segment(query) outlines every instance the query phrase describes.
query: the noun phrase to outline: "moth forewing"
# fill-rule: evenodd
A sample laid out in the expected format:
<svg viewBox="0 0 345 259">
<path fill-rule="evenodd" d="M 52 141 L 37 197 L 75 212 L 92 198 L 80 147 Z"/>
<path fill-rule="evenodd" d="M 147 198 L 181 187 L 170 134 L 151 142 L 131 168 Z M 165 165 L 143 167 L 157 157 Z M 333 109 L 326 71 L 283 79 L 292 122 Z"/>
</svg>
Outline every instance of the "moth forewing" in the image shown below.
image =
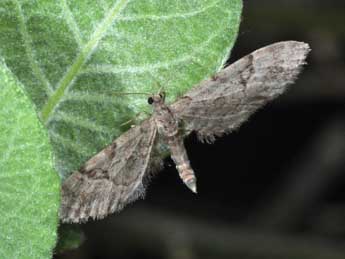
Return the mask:
<svg viewBox="0 0 345 259">
<path fill-rule="evenodd" d="M 161 157 L 157 158 L 153 152 L 158 141 L 164 141 L 168 146 L 181 178 L 190 189 L 196 192 L 196 180 L 193 170 L 190 165 L 183 143 L 183 133 L 177 128 L 180 121 L 184 127 L 185 135 L 195 130 L 201 140 L 212 142 L 216 136 L 220 136 L 237 128 L 256 110 L 285 91 L 287 85 L 293 83 L 305 62 L 306 57 L 310 49 L 308 44 L 294 41 L 287 41 L 274 44 L 255 51 L 226 68 L 222 70 L 210 79 L 203 81 L 170 106 L 164 104 L 164 95 L 153 95 L 148 100 L 153 106 L 153 116 L 131 129 L 115 140 L 111 145 L 89 160 L 80 170 L 75 172 L 62 184 L 62 205 L 60 211 L 60 218 L 67 222 L 78 222 L 85 221 L 89 218 L 102 218 L 115 211 L 122 209 L 124 205 L 142 196 L 144 189 L 144 180 L 160 161 Z"/>
<path fill-rule="evenodd" d="M 237 128 L 248 119 L 251 114 L 268 102 L 283 93 L 289 84 L 293 83 L 305 63 L 306 57 L 310 50 L 309 45 L 305 43 L 293 41 L 287 41 L 273 44 L 253 52 L 224 69 L 211 78 L 202 82 L 191 90 L 184 96 L 171 105 L 171 109 L 179 119 L 184 122 L 186 134 L 195 131 L 201 140 L 213 142 L 215 136 L 220 136 Z"/>
<path fill-rule="evenodd" d="M 111 213 L 120 210 L 129 202 L 137 199 L 144 194 L 143 178 L 150 164 L 151 154 L 156 137 L 156 128 L 153 120 L 147 119 L 142 124 L 132 128 L 118 138 L 109 146 L 85 163 L 85 165 L 80 170 L 75 172 L 68 178 L 64 182 L 62 186 L 62 201 L 60 211 L 60 218 L 65 222 L 80 222 L 85 221 L 91 218 L 95 219 L 104 217 Z"/>
</svg>

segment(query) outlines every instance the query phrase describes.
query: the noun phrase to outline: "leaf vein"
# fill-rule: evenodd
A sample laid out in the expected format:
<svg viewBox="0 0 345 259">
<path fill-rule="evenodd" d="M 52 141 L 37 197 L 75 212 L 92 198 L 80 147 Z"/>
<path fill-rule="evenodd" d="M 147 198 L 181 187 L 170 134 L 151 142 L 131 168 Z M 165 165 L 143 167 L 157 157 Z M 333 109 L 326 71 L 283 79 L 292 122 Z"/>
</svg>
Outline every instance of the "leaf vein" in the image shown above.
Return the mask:
<svg viewBox="0 0 345 259">
<path fill-rule="evenodd" d="M 102 0 L 99 0 L 98 3 L 102 8 L 104 12 L 105 11 L 108 10 L 108 3 L 107 5 L 106 1 Z"/>
<path fill-rule="evenodd" d="M 189 54 L 183 55 L 167 62 L 157 62 L 153 64 L 148 64 L 137 66 L 124 66 L 120 67 L 109 64 L 97 64 L 89 65 L 81 71 L 81 74 L 93 73 L 98 74 L 116 74 L 133 73 L 131 74 L 143 73 L 153 71 L 162 68 L 168 68 L 172 65 L 176 65 L 194 58 L 198 52 L 202 50 L 210 44 L 218 35 L 220 31 L 213 34 L 204 42 L 197 47 L 192 50 Z"/>
<path fill-rule="evenodd" d="M 93 102 L 100 103 L 104 103 L 106 102 L 112 104 L 118 104 L 118 103 L 114 97 L 114 95 L 108 94 L 102 94 L 92 93 L 92 95 L 88 92 L 70 92 L 68 96 L 65 97 L 65 100 L 78 101 Z"/>
<path fill-rule="evenodd" d="M 101 132 L 103 133 L 108 131 L 109 130 L 105 127 L 103 127 L 94 122 L 90 121 L 86 119 L 80 119 L 82 118 L 76 116 L 72 116 L 66 113 L 60 111 L 56 113 L 54 117 L 51 121 L 63 121 L 71 125 L 72 125 L 88 129 L 92 131 Z"/>
<path fill-rule="evenodd" d="M 53 131 L 54 130 L 50 130 L 49 133 L 52 139 L 63 146 L 67 147 L 77 154 L 88 155 L 89 157 L 90 153 L 89 150 L 86 150 L 84 145 L 81 145 L 76 142 L 66 138 L 62 136 L 58 133 Z"/>
<path fill-rule="evenodd" d="M 119 17 L 118 21 L 128 21 L 147 20 L 167 20 L 179 18 L 187 18 L 192 17 L 205 12 L 214 7 L 218 5 L 221 1 L 222 0 L 217 0 L 211 4 L 204 7 L 198 10 L 182 13 L 178 13 L 167 15 L 141 15 L 129 16 L 125 16 Z"/>
<path fill-rule="evenodd" d="M 88 42 L 84 46 L 76 58 L 71 66 L 69 67 L 64 75 L 57 85 L 56 90 L 50 98 L 48 99 L 41 112 L 41 117 L 43 122 L 47 123 L 49 119 L 51 114 L 55 109 L 58 105 L 65 93 L 73 84 L 75 80 L 83 66 L 92 54 L 94 50 L 97 46 L 99 42 L 103 37 L 108 29 L 113 23 L 119 14 L 128 3 L 131 0 L 120 0 L 115 2 L 113 6 L 109 11 L 103 20 L 90 37 Z"/>
<path fill-rule="evenodd" d="M 81 33 L 79 28 L 74 18 L 73 14 L 68 5 L 66 1 L 67 0 L 60 0 L 60 2 L 63 14 L 66 18 L 66 22 L 68 27 L 71 31 L 72 32 L 79 47 L 80 48 L 82 48 L 83 44 L 83 41 Z"/>
<path fill-rule="evenodd" d="M 39 66 L 36 60 L 32 46 L 32 40 L 29 34 L 26 26 L 25 19 L 21 4 L 18 0 L 14 0 L 14 3 L 16 7 L 16 11 L 19 22 L 19 31 L 21 34 L 23 39 L 23 43 L 28 60 L 32 69 L 33 73 L 36 77 L 43 85 L 45 88 L 47 92 L 48 96 L 52 94 L 53 90 L 52 86 L 50 84 L 49 80 L 48 80 Z"/>
<path fill-rule="evenodd" d="M 7 162 L 14 151 L 17 151 L 16 145 L 14 145 L 15 143 L 16 138 L 20 133 L 20 127 L 16 128 L 14 132 L 11 132 L 11 136 L 10 134 L 8 141 L 7 139 L 7 145 L 8 147 L 6 151 L 2 156 L 0 160 L 0 164 L 5 163 Z"/>
</svg>

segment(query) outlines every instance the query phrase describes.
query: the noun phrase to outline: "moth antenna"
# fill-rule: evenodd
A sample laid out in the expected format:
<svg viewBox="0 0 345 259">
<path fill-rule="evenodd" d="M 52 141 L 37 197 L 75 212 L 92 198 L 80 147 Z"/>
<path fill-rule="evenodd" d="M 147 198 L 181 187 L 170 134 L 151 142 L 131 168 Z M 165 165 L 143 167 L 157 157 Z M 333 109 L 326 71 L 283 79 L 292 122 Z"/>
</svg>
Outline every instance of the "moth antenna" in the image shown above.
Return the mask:
<svg viewBox="0 0 345 259">
<path fill-rule="evenodd" d="M 151 95 L 151 93 L 143 92 L 110 92 L 110 94 L 119 95 L 119 96 L 124 95 L 147 95 L 147 96 Z"/>
<path fill-rule="evenodd" d="M 164 88 L 159 82 L 160 81 L 155 80 L 155 82 L 158 86 L 159 88 L 157 94 L 160 94 Z"/>
<path fill-rule="evenodd" d="M 158 80 L 155 78 L 157 77 L 155 77 L 150 73 L 151 76 L 153 80 L 158 87 L 158 91 L 157 94 L 159 94 L 165 91 L 164 86 L 162 86 Z"/>
</svg>

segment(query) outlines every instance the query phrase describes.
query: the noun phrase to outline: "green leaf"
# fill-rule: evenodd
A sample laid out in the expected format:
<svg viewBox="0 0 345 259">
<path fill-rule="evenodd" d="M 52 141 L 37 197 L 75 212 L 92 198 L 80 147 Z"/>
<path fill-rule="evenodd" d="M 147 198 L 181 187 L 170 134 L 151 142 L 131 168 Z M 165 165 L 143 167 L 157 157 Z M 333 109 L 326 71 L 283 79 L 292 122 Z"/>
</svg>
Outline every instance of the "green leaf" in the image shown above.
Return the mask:
<svg viewBox="0 0 345 259">
<path fill-rule="evenodd" d="M 36 105 L 43 123 L 48 127 L 54 149 L 58 171 L 63 175 L 80 166 L 86 159 L 106 145 L 126 129 L 120 125 L 141 111 L 140 119 L 146 116 L 150 109 L 146 102 L 147 96 L 119 94 L 125 92 L 157 92 L 160 84 L 164 87 L 170 102 L 194 85 L 218 71 L 226 60 L 237 36 L 242 6 L 242 0 L 114 0 L 92 1 L 68 0 L 1 0 L 0 5 L 0 50 L 10 68 L 25 86 L 28 93 Z"/>
<path fill-rule="evenodd" d="M 49 258 L 56 241 L 58 220 L 59 196 L 60 181 L 58 175 L 53 169 L 52 153 L 51 148 L 46 130 L 39 120 L 33 105 L 20 86 L 0 59 L 0 188 L 0 258 Z"/>
</svg>

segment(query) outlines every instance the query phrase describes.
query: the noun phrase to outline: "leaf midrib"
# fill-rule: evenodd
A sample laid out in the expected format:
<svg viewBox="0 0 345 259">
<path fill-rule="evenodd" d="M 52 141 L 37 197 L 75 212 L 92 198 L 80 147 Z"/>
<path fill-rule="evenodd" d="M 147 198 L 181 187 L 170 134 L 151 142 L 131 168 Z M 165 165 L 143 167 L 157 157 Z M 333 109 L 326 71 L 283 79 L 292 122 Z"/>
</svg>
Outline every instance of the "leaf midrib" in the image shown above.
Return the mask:
<svg viewBox="0 0 345 259">
<path fill-rule="evenodd" d="M 65 91 L 72 85 L 74 80 L 77 76 L 82 67 L 88 59 L 92 53 L 94 49 L 105 34 L 108 29 L 113 23 L 113 22 L 122 10 L 128 3 L 131 0 L 118 0 L 113 6 L 98 27 L 90 37 L 89 41 L 85 45 L 80 52 L 73 63 L 69 68 L 62 78 L 59 82 L 54 93 L 50 96 L 45 104 L 42 109 L 41 113 L 41 117 L 42 121 L 46 124 L 55 108 L 64 95 Z"/>
</svg>

